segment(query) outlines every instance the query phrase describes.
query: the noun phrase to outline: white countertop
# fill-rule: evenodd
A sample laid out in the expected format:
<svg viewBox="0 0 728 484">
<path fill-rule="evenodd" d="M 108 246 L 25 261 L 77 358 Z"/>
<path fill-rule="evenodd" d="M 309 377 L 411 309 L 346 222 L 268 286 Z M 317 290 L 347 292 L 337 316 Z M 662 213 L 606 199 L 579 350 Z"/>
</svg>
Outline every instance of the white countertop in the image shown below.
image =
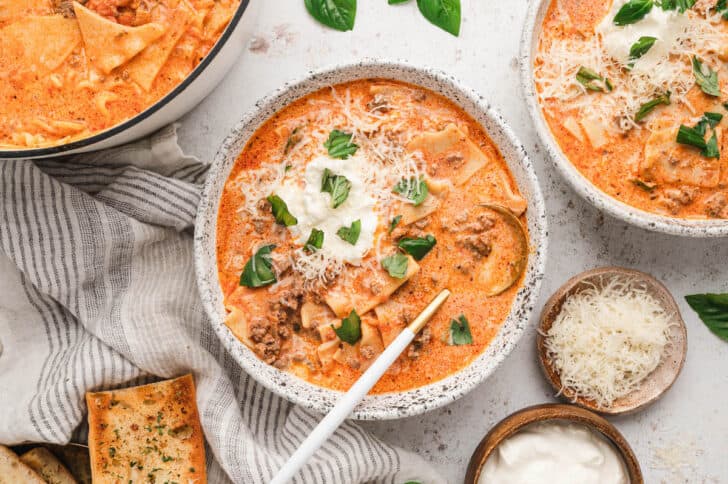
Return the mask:
<svg viewBox="0 0 728 484">
<path fill-rule="evenodd" d="M 728 345 L 709 332 L 684 302 L 685 293 L 728 291 L 728 240 L 693 240 L 646 232 L 605 216 L 581 199 L 562 180 L 540 150 L 520 92 L 517 65 L 518 46 L 528 1 L 462 0 L 463 22 L 459 39 L 432 26 L 421 17 L 414 3 L 390 7 L 385 0 L 360 0 L 354 32 L 341 33 L 318 26 L 306 13 L 303 0 L 252 0 L 263 2 L 255 43 L 240 47 L 243 56 L 228 77 L 204 102 L 182 120 L 181 141 L 187 151 L 209 161 L 228 132 L 257 99 L 288 80 L 303 76 L 307 71 L 339 62 L 353 61 L 364 57 L 405 59 L 414 64 L 433 66 L 449 72 L 479 91 L 498 108 L 517 133 L 533 158 L 547 203 L 551 240 L 547 272 L 542 292 L 542 302 L 569 277 L 588 268 L 611 264 L 631 267 L 651 273 L 664 282 L 677 299 L 688 325 L 689 349 L 686 366 L 674 387 L 656 404 L 633 416 L 610 419 L 629 440 L 641 463 L 647 483 L 728 483 Z M 534 330 L 530 329 L 504 364 L 481 386 L 454 404 L 418 417 L 363 425 L 388 441 L 418 453 L 433 463 L 453 482 L 462 482 L 469 457 L 485 433 L 499 420 L 522 407 L 555 400 L 536 363 Z"/>
</svg>

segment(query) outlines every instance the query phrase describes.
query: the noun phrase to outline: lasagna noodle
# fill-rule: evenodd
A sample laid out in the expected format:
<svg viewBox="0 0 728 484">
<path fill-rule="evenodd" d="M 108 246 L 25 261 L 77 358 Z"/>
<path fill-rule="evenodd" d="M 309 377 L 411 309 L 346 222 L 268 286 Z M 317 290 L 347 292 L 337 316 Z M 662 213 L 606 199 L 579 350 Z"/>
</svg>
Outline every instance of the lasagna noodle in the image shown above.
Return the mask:
<svg viewBox="0 0 728 484">
<path fill-rule="evenodd" d="M 157 23 L 150 23 L 137 27 L 125 26 L 107 19 L 77 2 L 74 2 L 74 9 L 83 37 L 86 52 L 90 59 L 103 73 L 108 74 L 115 68 L 127 62 L 153 42 L 160 38 L 165 32 L 165 27 Z"/>
</svg>

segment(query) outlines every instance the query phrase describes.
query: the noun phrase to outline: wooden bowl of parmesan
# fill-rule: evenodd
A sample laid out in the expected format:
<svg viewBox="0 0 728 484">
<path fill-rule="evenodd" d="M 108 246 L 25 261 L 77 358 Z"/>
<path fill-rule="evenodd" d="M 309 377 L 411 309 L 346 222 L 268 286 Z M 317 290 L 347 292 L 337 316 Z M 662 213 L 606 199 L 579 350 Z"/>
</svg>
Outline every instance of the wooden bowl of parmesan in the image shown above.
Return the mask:
<svg viewBox="0 0 728 484">
<path fill-rule="evenodd" d="M 546 378 L 558 392 L 557 396 L 588 409 L 604 414 L 615 415 L 636 412 L 660 398 L 672 385 L 683 367 L 687 351 L 687 331 L 678 307 L 668 289 L 655 278 L 643 272 L 619 267 L 603 267 L 582 273 L 568 280 L 547 302 L 542 311 L 537 338 L 538 357 Z"/>
</svg>

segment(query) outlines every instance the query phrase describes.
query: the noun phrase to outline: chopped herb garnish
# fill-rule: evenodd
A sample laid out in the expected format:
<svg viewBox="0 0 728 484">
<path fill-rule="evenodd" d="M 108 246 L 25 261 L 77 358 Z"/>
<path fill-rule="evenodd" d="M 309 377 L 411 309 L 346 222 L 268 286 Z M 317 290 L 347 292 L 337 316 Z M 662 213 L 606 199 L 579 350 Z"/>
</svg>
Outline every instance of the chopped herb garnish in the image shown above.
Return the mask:
<svg viewBox="0 0 728 484">
<path fill-rule="evenodd" d="M 312 252 L 322 248 L 324 240 L 324 231 L 314 228 L 313 228 L 307 241 L 305 244 L 304 248 Z"/>
<path fill-rule="evenodd" d="M 716 97 L 720 96 L 720 90 L 718 78 L 718 73 L 705 64 L 695 55 L 692 60 L 693 72 L 695 76 L 696 82 L 706 94 Z"/>
<path fill-rule="evenodd" d="M 341 239 L 351 244 L 351 245 L 355 245 L 359 238 L 361 230 L 361 221 L 362 220 L 358 219 L 352 223 L 350 227 L 342 227 L 338 229 L 337 234 Z"/>
<path fill-rule="evenodd" d="M 411 255 L 417 261 L 421 260 L 436 244 L 436 238 L 432 235 L 427 235 L 426 237 L 410 238 L 406 237 L 401 239 L 398 244 L 399 247 Z"/>
<path fill-rule="evenodd" d="M 286 144 L 284 148 L 284 155 L 289 154 L 292 149 L 299 143 L 303 140 L 303 136 L 301 132 L 302 128 L 299 126 L 294 129 L 290 134 L 287 140 Z M 290 170 L 290 165 L 286 166 L 286 171 Z"/>
<path fill-rule="evenodd" d="M 267 197 L 268 202 L 271 204 L 273 214 L 277 223 L 287 227 L 296 225 L 298 221 L 289 211 L 286 202 L 277 195 L 274 194 Z"/>
<path fill-rule="evenodd" d="M 323 147 L 327 148 L 330 157 L 340 159 L 346 159 L 357 151 L 358 145 L 352 142 L 353 134 L 344 132 L 339 130 L 332 130 Z"/>
<path fill-rule="evenodd" d="M 339 338 L 343 341 L 351 345 L 353 345 L 361 339 L 361 323 L 360 318 L 354 309 L 352 309 L 348 317 L 344 318 L 340 327 L 336 327 L 332 324 L 331 326 Z"/>
<path fill-rule="evenodd" d="M 392 233 L 399 223 L 402 217 L 402 215 L 396 215 L 391 221 L 389 226 L 388 233 Z"/>
<path fill-rule="evenodd" d="M 677 138 L 678 143 L 695 147 L 701 149 L 702 156 L 709 158 L 719 158 L 720 156 L 717 138 L 715 131 L 706 143 L 705 138 L 708 128 L 714 128 L 719 124 L 723 117 L 721 113 L 706 112 L 694 128 L 683 125 L 679 127 Z"/>
<path fill-rule="evenodd" d="M 629 61 L 628 65 L 629 69 L 634 68 L 635 61 L 647 53 L 653 46 L 657 39 L 656 37 L 646 36 L 642 36 L 631 46 L 629 56 Z"/>
<path fill-rule="evenodd" d="M 340 31 L 347 31 L 353 29 L 355 20 L 357 5 L 357 0 L 304 0 L 305 7 L 311 16 L 324 25 Z"/>
<path fill-rule="evenodd" d="M 327 168 L 323 172 L 322 181 L 321 192 L 325 192 L 330 194 L 332 199 L 332 207 L 337 208 L 346 201 L 352 186 L 351 182 L 345 177 L 341 175 L 337 175 Z"/>
<path fill-rule="evenodd" d="M 173 461 L 174 459 L 173 457 L 165 455 L 162 455 L 161 460 L 162 458 L 162 462 L 166 463 L 167 462 Z"/>
<path fill-rule="evenodd" d="M 676 10 L 680 13 L 683 13 L 694 6 L 697 0 L 662 0 L 659 4 L 663 10 Z"/>
<path fill-rule="evenodd" d="M 410 179 L 403 178 L 397 183 L 393 189 L 394 192 L 402 195 L 413 202 L 414 205 L 417 206 L 424 202 L 428 194 L 428 187 L 422 175 L 418 181 L 415 177 L 408 178 Z"/>
<path fill-rule="evenodd" d="M 713 132 L 711 137 L 706 144 L 706 146 L 702 153 L 703 156 L 707 158 L 713 158 L 720 159 L 720 154 L 718 146 L 717 137 L 715 132 Z"/>
<path fill-rule="evenodd" d="M 727 103 L 723 103 L 724 110 L 725 108 L 728 112 L 728 101 Z"/>
<path fill-rule="evenodd" d="M 275 283 L 277 280 L 272 266 L 271 255 L 272 250 L 276 247 L 273 243 L 262 247 L 251 257 L 244 267 L 240 280 L 240 285 L 252 288 L 261 287 Z"/>
<path fill-rule="evenodd" d="M 657 185 L 653 183 L 649 183 L 639 179 L 631 179 L 632 183 L 639 188 L 647 192 L 650 192 L 654 191 L 657 187 Z"/>
<path fill-rule="evenodd" d="M 725 20 L 728 20 L 728 1 L 726 0 L 719 0 L 716 5 L 714 9 L 715 13 L 720 13 L 722 18 Z"/>
<path fill-rule="evenodd" d="M 382 259 L 381 262 L 382 267 L 388 272 L 391 277 L 401 279 L 405 277 L 407 273 L 409 259 L 404 255 L 400 253 L 396 253 Z"/>
<path fill-rule="evenodd" d="M 652 9 L 654 4 L 653 0 L 630 0 L 622 6 L 616 15 L 613 20 L 614 24 L 621 26 L 632 24 L 642 20 Z"/>
<path fill-rule="evenodd" d="M 456 319 L 451 319 L 450 326 L 449 345 L 465 345 L 472 344 L 473 340 L 468 321 L 464 314 L 462 314 Z"/>
<path fill-rule="evenodd" d="M 590 69 L 583 66 L 582 65 L 576 75 L 576 80 L 586 88 L 587 90 L 599 92 L 611 92 L 613 89 L 612 83 L 609 79 L 605 79 L 597 73 Z"/>
<path fill-rule="evenodd" d="M 706 294 L 697 294 L 684 296 L 690 307 L 695 311 L 706 326 L 715 334 L 728 342 L 728 293 L 719 294 L 711 293 Z"/>
<path fill-rule="evenodd" d="M 681 125 L 678 132 L 677 139 L 677 143 L 692 146 L 698 148 L 702 150 L 706 148 L 706 143 L 704 139 L 704 132 L 702 135 L 698 129 L 685 126 L 686 125 Z"/>
<path fill-rule="evenodd" d="M 109 456 L 112 458 L 114 458 L 116 454 L 116 448 L 114 447 L 110 447 L 109 450 Z"/>
<path fill-rule="evenodd" d="M 642 104 L 635 116 L 635 121 L 637 122 L 641 121 L 651 112 L 659 105 L 670 105 L 670 100 L 671 92 L 667 91 L 666 93 L 659 96 L 646 103 Z"/>
<path fill-rule="evenodd" d="M 707 127 L 714 128 L 720 123 L 723 118 L 723 114 L 712 112 L 705 112 L 703 116 L 698 123 L 696 127 L 703 135 L 706 134 Z"/>
<path fill-rule="evenodd" d="M 436 26 L 455 36 L 459 35 L 461 20 L 461 7 L 460 0 L 417 0 L 417 4 L 420 11 L 426 19 Z"/>
</svg>

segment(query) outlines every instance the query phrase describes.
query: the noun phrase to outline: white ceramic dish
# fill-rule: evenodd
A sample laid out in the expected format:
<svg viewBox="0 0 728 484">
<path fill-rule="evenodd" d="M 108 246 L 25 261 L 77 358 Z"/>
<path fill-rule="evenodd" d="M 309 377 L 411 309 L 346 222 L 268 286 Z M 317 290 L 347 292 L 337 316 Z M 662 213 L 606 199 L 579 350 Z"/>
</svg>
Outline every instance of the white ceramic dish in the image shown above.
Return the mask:
<svg viewBox="0 0 728 484">
<path fill-rule="evenodd" d="M 210 169 L 199 207 L 195 231 L 195 261 L 199 288 L 205 308 L 221 341 L 243 369 L 267 388 L 292 402 L 323 413 L 332 408 L 342 393 L 314 385 L 265 363 L 234 336 L 224 323 L 223 297 L 218 280 L 216 258 L 216 226 L 219 201 L 223 187 L 235 160 L 255 130 L 275 113 L 296 99 L 326 86 L 358 79 L 373 78 L 389 78 L 419 85 L 444 95 L 458 104 L 483 126 L 504 155 L 522 193 L 528 200 L 528 226 L 532 250 L 523 286 L 518 293 L 510 313 L 496 337 L 485 352 L 464 369 L 440 381 L 409 391 L 367 396 L 351 416 L 357 419 L 390 419 L 416 415 L 452 402 L 465 394 L 487 378 L 512 350 L 527 326 L 537 300 L 544 271 L 547 243 L 547 232 L 544 202 L 532 165 L 524 149 L 504 120 L 482 97 L 453 78 L 438 71 L 413 67 L 404 63 L 377 60 L 342 66 L 309 74 L 302 80 L 288 84 L 256 103 L 255 108 L 245 116 L 223 143 Z"/>
<path fill-rule="evenodd" d="M 644 211 L 624 203 L 603 192 L 576 169 L 563 152 L 554 138 L 544 118 L 538 101 L 533 73 L 533 65 L 544 16 L 552 0 L 534 0 L 529 8 L 521 41 L 520 56 L 521 80 L 530 114 L 541 142 L 557 169 L 578 194 L 600 209 L 615 217 L 637 226 L 648 230 L 683 236 L 698 237 L 713 237 L 728 236 L 728 220 L 699 220 L 683 219 L 663 216 Z"/>
<path fill-rule="evenodd" d="M 262 1 L 241 0 L 240 6 L 214 46 L 198 66 L 178 85 L 163 97 L 143 111 L 135 116 L 113 127 L 88 137 L 61 145 L 43 148 L 12 150 L 0 150 L 0 159 L 25 159 L 60 156 L 99 150 L 123 144 L 145 136 L 178 119 L 194 107 L 215 88 L 239 57 L 243 48 L 253 32 Z"/>
</svg>

